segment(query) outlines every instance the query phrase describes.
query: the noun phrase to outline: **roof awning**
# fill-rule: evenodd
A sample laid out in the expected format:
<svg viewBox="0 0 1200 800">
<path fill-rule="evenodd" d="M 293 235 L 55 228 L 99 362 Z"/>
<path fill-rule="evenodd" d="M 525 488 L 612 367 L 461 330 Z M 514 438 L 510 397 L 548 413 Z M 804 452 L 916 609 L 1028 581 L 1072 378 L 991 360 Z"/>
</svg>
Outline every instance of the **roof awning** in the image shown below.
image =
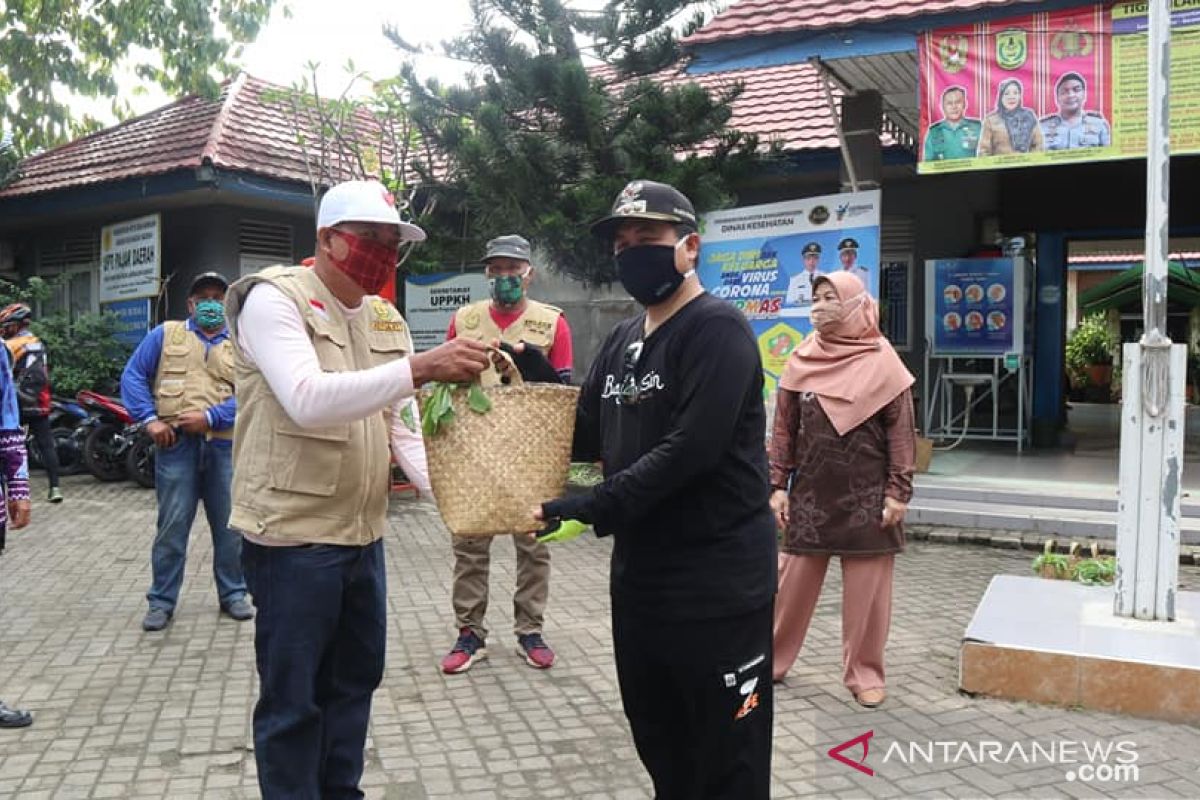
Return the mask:
<svg viewBox="0 0 1200 800">
<path fill-rule="evenodd" d="M 882 97 L 883 113 L 883 132 L 889 134 L 896 142 L 914 152 L 919 135 L 918 84 L 918 59 L 915 51 L 853 56 L 817 61 L 848 95 L 869 90 L 878 91 Z"/>
<path fill-rule="evenodd" d="M 1143 264 L 1138 265 L 1081 294 L 1079 301 L 1082 310 L 1088 314 L 1141 303 L 1143 288 Z M 1200 307 L 1200 276 L 1177 262 L 1170 262 L 1168 274 L 1168 302 L 1191 307 Z"/>
</svg>

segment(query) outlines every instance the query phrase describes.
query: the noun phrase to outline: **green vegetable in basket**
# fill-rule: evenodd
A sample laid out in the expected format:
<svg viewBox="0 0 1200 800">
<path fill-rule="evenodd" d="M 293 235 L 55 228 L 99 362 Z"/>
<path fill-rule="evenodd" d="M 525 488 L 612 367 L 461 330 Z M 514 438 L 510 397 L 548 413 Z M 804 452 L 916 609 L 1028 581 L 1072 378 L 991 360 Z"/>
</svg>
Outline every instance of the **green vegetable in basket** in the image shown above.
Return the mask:
<svg viewBox="0 0 1200 800">
<path fill-rule="evenodd" d="M 425 394 L 421 411 L 423 432 L 426 437 L 433 437 L 454 421 L 455 413 L 452 399 L 455 391 L 465 387 L 450 383 L 435 382 L 430 385 L 430 390 Z M 491 401 L 478 384 L 471 384 L 467 390 L 467 405 L 472 412 L 481 414 L 489 412 L 492 407 Z"/>
</svg>

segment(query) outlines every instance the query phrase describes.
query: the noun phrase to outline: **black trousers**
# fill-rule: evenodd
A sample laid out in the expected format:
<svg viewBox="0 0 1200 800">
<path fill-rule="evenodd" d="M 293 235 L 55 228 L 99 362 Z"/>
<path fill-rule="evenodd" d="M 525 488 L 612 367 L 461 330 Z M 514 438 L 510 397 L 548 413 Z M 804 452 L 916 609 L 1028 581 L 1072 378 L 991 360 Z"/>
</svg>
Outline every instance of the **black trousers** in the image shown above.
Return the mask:
<svg viewBox="0 0 1200 800">
<path fill-rule="evenodd" d="M 739 616 L 719 619 L 666 621 L 614 604 L 613 631 L 616 664 L 625 714 L 629 720 L 637 752 L 652 778 L 657 800 L 756 800 L 769 798 L 773 716 L 772 649 L 773 603 Z"/>
<path fill-rule="evenodd" d="M 48 417 L 34 414 L 22 414 L 22 422 L 27 423 L 40 451 L 42 463 L 47 475 L 50 487 L 57 487 L 59 483 L 59 465 L 56 448 Z"/>
<path fill-rule="evenodd" d="M 364 767 L 364 750 L 373 693 L 380 683 L 384 671 L 386 639 L 386 581 L 382 540 L 366 546 L 311 545 L 304 547 L 267 547 L 244 541 L 242 557 L 247 584 L 257 607 L 255 649 L 261 690 L 252 716 L 258 777 L 263 800 L 359 800 L 365 796 L 359 786 Z"/>
</svg>

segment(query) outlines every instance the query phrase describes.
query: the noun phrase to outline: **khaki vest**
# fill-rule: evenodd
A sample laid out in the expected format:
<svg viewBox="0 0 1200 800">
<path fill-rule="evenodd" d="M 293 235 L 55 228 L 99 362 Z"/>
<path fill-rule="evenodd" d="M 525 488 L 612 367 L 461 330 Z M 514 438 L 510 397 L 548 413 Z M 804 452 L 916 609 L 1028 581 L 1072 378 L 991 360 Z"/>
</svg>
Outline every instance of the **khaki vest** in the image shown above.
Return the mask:
<svg viewBox="0 0 1200 800">
<path fill-rule="evenodd" d="M 384 410 L 360 420 L 317 428 L 301 428 L 283 409 L 261 372 L 236 348 L 235 375 L 239 408 L 235 429 L 231 527 L 261 536 L 293 542 L 365 546 L 383 537 L 390 486 L 390 455 L 388 421 Z M 388 302 L 375 296 L 365 298 L 362 311 L 350 320 L 343 315 L 339 303 L 311 268 L 278 266 L 238 280 L 228 291 L 226 303 L 229 326 L 236 336 L 238 318 L 251 288 L 263 282 L 272 284 L 296 304 L 323 371 L 334 372 L 362 370 L 407 356 L 412 349 L 409 331 L 398 311 Z"/>
<path fill-rule="evenodd" d="M 548 354 L 553 344 L 559 317 L 564 313 L 557 307 L 527 299 L 527 308 L 517 320 L 501 331 L 490 314 L 491 300 L 486 300 L 470 304 L 459 309 L 455 315 L 455 335 L 486 342 L 498 339 L 509 344 L 516 344 L 522 341 L 540 348 Z M 497 385 L 501 379 L 495 370 L 487 370 L 480 376 L 481 386 Z"/>
<path fill-rule="evenodd" d="M 163 324 L 163 343 L 153 388 L 157 418 L 168 423 L 186 411 L 204 411 L 225 401 L 234 394 L 234 347 L 230 338 L 207 349 L 195 331 L 188 330 L 184 321 L 168 321 Z M 226 439 L 233 438 L 233 429 L 210 431 L 207 438 Z"/>
</svg>

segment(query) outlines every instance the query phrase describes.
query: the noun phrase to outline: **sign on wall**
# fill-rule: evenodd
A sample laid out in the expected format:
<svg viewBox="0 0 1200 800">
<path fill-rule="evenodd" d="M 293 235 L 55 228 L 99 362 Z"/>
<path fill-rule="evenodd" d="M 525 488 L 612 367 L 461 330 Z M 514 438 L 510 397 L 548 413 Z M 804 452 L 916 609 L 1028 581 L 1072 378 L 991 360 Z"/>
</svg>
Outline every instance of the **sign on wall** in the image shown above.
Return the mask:
<svg viewBox="0 0 1200 800">
<path fill-rule="evenodd" d="M 953 259 L 926 261 L 926 282 L 927 300 L 926 335 L 931 345 L 930 356 L 1003 356 L 1023 353 L 1024 311 L 1024 259 L 998 258 L 994 259 Z"/>
<path fill-rule="evenodd" d="M 161 221 L 158 213 L 103 227 L 101 231 L 101 255 L 99 281 L 99 302 L 104 303 L 118 300 L 156 296 L 159 290 L 161 273 Z"/>
<path fill-rule="evenodd" d="M 1148 3 L 1138 2 L 1103 3 L 940 29 L 922 34 L 918 39 L 920 128 L 919 172 L 926 173 L 1145 157 L 1147 133 Z M 1171 93 L 1171 148 L 1173 154 L 1200 153 L 1200 0 L 1172 0 Z"/>
<path fill-rule="evenodd" d="M 810 318 L 813 282 L 818 275 L 844 269 L 859 277 L 874 296 L 879 294 L 881 191 L 872 191 L 815 197 L 713 212 L 701 218 L 702 245 L 698 274 L 708 292 L 735 305 L 746 315 L 757 338 L 766 376 L 766 391 L 773 393 L 788 356 L 812 329 Z"/>
<path fill-rule="evenodd" d="M 416 351 L 421 352 L 431 349 L 444 342 L 453 314 L 461 307 L 489 297 L 487 280 L 482 272 L 461 273 L 455 272 L 408 276 L 405 281 L 405 308 L 404 315 L 410 329 Z"/>
<path fill-rule="evenodd" d="M 115 339 L 135 349 L 151 328 L 151 298 L 138 298 L 107 303 L 102 306 L 102 311 L 115 314 L 118 319 L 115 332 Z"/>
</svg>

